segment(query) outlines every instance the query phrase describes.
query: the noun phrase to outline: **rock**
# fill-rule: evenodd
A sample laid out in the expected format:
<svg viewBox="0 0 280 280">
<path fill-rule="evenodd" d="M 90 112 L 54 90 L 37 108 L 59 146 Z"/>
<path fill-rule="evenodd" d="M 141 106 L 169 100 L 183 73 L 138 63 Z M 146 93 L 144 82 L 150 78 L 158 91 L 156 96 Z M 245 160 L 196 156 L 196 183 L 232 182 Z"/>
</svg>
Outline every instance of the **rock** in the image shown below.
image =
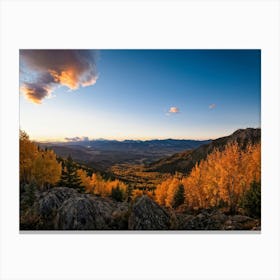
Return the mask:
<svg viewBox="0 0 280 280">
<path fill-rule="evenodd" d="M 170 225 L 168 212 L 161 207 L 157 204 L 150 198 L 145 195 L 138 198 L 132 207 L 130 215 L 128 221 L 128 229 L 133 230 L 168 230 Z"/>
<path fill-rule="evenodd" d="M 55 228 L 61 230 L 103 230 L 110 229 L 112 221 L 112 216 L 113 208 L 111 204 L 104 199 L 100 197 L 96 197 L 88 195 L 82 195 L 80 196 L 72 197 L 65 201 L 62 205 L 58 210 L 57 215 L 55 221 Z"/>
<path fill-rule="evenodd" d="M 30 228 L 40 230 L 50 230 L 54 229 L 54 217 L 56 216 L 57 210 L 62 206 L 63 202 L 72 197 L 79 195 L 77 191 L 73 189 L 69 188 L 61 187 L 55 187 L 47 191 L 41 193 L 37 195 L 36 200 L 33 206 L 33 219 L 36 215 L 37 222 L 35 227 L 33 224 Z"/>
<path fill-rule="evenodd" d="M 235 223 L 244 223 L 250 221 L 254 220 L 253 219 L 247 216 L 237 215 L 235 215 L 231 217 L 231 220 Z"/>
<path fill-rule="evenodd" d="M 225 223 L 223 229 L 228 230 L 251 230 L 260 226 L 260 221 L 256 219 L 251 218 L 247 216 L 237 215 L 233 215 L 235 216 L 230 216 L 226 222 Z"/>
<path fill-rule="evenodd" d="M 192 222 L 195 217 L 194 215 L 184 214 L 178 213 L 180 214 L 176 214 L 177 219 L 178 223 L 177 224 L 177 228 L 174 229 L 183 230 L 193 229 L 193 227 Z"/>
<path fill-rule="evenodd" d="M 127 202 L 118 202 L 109 198 L 105 198 L 89 194 L 81 194 L 74 189 L 62 187 L 56 187 L 44 192 L 38 192 L 33 206 L 26 209 L 21 208 L 20 219 L 20 228 L 26 230 L 128 230 L 228 230 L 261 230 L 261 220 L 252 218 L 244 215 L 237 215 L 229 216 L 217 209 L 207 209 L 190 212 L 186 204 L 176 209 L 167 209 L 160 206 L 147 196 L 138 197 L 131 205 Z"/>
<path fill-rule="evenodd" d="M 119 230 L 128 228 L 128 202 L 117 202 L 108 198 L 104 198 L 88 194 L 81 194 L 74 189 L 63 187 L 56 187 L 52 189 L 39 194 L 31 210 L 21 213 L 21 229 L 54 230 L 97 230 L 112 229 Z"/>
<path fill-rule="evenodd" d="M 182 222 L 179 229 L 190 230 L 219 230 L 223 229 L 224 225 L 224 223 L 227 219 L 226 215 L 217 210 L 211 212 L 211 211 L 202 210 L 201 213 L 197 214 L 196 216 L 190 215 L 185 215 L 185 219 L 183 224 Z"/>
<path fill-rule="evenodd" d="M 227 216 L 224 214 L 218 211 L 212 214 L 214 215 L 211 215 L 211 219 L 220 223 L 224 223 L 227 219 Z"/>
<path fill-rule="evenodd" d="M 70 188 L 62 187 L 56 187 L 46 192 L 44 192 L 40 195 L 38 203 L 38 209 L 39 215 L 43 217 L 44 218 L 52 218 L 49 216 L 52 216 L 55 211 L 61 206 L 63 202 L 71 197 L 77 196 L 78 192 L 75 190 Z"/>
<path fill-rule="evenodd" d="M 128 228 L 128 215 L 129 215 L 127 211 L 123 211 L 115 210 L 112 214 L 112 221 L 111 228 L 109 229 L 116 230 L 127 230 Z"/>
<path fill-rule="evenodd" d="M 201 213 L 197 215 L 196 218 L 196 219 L 200 220 L 205 219 L 205 215 Z"/>
</svg>

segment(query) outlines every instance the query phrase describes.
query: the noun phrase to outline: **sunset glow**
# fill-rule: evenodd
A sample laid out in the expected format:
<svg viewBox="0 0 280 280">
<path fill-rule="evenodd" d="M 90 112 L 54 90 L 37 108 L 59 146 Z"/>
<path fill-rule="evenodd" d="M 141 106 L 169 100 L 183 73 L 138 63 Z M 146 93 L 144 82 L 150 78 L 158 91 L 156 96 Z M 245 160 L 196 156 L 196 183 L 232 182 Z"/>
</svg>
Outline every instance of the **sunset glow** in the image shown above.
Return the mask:
<svg viewBox="0 0 280 280">
<path fill-rule="evenodd" d="M 20 127 L 29 133 L 31 139 L 39 140 L 64 141 L 68 137 L 81 137 L 115 139 L 163 139 L 167 138 L 186 139 L 205 139 L 216 138 L 230 133 L 239 128 L 260 127 L 260 51 L 255 50 L 102 50 L 20 50 Z"/>
</svg>

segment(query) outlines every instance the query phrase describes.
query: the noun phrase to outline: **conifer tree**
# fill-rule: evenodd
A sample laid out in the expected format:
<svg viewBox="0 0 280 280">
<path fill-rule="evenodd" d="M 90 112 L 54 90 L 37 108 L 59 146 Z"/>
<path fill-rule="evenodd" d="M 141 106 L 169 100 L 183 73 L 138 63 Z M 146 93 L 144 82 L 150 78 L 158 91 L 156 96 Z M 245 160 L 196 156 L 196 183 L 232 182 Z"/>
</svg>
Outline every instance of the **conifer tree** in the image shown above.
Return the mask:
<svg viewBox="0 0 280 280">
<path fill-rule="evenodd" d="M 242 205 L 246 212 L 246 214 L 252 217 L 261 217 L 261 183 L 259 182 L 253 181 L 251 184 L 250 188 L 245 194 L 242 203 Z"/>
<path fill-rule="evenodd" d="M 180 184 L 175 192 L 173 199 L 172 206 L 173 208 L 177 208 L 179 206 L 184 203 L 185 196 L 184 187 L 182 184 Z"/>
<path fill-rule="evenodd" d="M 61 179 L 59 183 L 60 186 L 65 187 L 77 189 L 80 192 L 84 192 L 84 188 L 82 185 L 81 179 L 80 178 L 77 173 L 77 168 L 71 156 L 69 155 L 67 159 L 63 163 L 63 167 L 62 172 Z"/>
<path fill-rule="evenodd" d="M 31 207 L 34 203 L 36 198 L 35 194 L 36 186 L 34 183 L 35 182 L 31 182 L 31 183 L 25 185 L 25 192 L 26 190 L 24 202 L 27 205 L 25 206 Z"/>
<path fill-rule="evenodd" d="M 118 184 L 116 188 L 112 188 L 111 193 L 111 197 L 115 200 L 120 202 L 124 200 L 124 195 L 123 191 L 119 186 Z"/>
</svg>

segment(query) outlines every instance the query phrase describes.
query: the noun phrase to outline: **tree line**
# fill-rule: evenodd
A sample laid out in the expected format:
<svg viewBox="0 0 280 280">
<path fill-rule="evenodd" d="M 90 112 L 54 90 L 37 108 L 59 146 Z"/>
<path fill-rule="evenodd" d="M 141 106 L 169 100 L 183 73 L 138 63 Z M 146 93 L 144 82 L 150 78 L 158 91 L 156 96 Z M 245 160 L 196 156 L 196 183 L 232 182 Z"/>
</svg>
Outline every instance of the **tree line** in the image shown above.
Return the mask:
<svg viewBox="0 0 280 280">
<path fill-rule="evenodd" d="M 30 140 L 28 135 L 25 131 L 20 131 L 20 188 L 21 192 L 25 191 L 30 192 L 30 196 L 34 196 L 32 193 L 36 190 L 44 191 L 52 187 L 66 187 L 73 188 L 80 192 L 90 193 L 104 197 L 106 196 L 110 196 L 116 200 L 121 201 L 126 198 L 127 190 L 127 185 L 118 180 L 105 180 L 99 173 L 93 173 L 74 162 L 70 155 L 67 159 L 58 158 L 53 150 L 43 149 Z"/>
<path fill-rule="evenodd" d="M 239 208 L 247 209 L 248 213 L 260 217 L 261 186 L 261 144 L 248 144 L 246 148 L 242 148 L 235 142 L 229 144 L 222 150 L 215 149 L 206 159 L 201 161 L 195 165 L 190 174 L 176 174 L 163 181 L 152 190 L 131 189 L 128 185 L 117 179 L 105 179 L 99 174 L 74 162 L 70 155 L 67 159 L 58 158 L 53 150 L 42 149 L 29 139 L 28 135 L 24 131 L 20 131 L 20 188 L 21 192 L 27 192 L 28 204 L 32 204 L 35 190 L 43 191 L 53 187 L 65 187 L 74 188 L 78 191 L 92 194 L 104 197 L 110 197 L 118 201 L 122 201 L 126 199 L 133 199 L 143 195 L 147 195 L 156 201 L 160 205 L 171 208 L 176 208 L 183 204 L 192 210 L 211 208 L 224 208 L 231 212 L 236 212 Z"/>
<path fill-rule="evenodd" d="M 226 145 L 225 150 L 220 150 L 216 149 L 203 160 L 196 164 L 188 176 L 180 176 L 176 175 L 169 178 L 156 187 L 155 198 L 158 203 L 170 207 L 177 207 L 181 204 L 185 204 L 191 209 L 201 209 L 217 207 L 225 207 L 231 212 L 235 212 L 246 204 L 251 203 L 245 200 L 253 197 L 260 208 L 261 157 L 261 144 L 248 144 L 246 148 L 242 149 L 236 142 Z M 260 212 L 260 209 L 255 210 Z"/>
</svg>

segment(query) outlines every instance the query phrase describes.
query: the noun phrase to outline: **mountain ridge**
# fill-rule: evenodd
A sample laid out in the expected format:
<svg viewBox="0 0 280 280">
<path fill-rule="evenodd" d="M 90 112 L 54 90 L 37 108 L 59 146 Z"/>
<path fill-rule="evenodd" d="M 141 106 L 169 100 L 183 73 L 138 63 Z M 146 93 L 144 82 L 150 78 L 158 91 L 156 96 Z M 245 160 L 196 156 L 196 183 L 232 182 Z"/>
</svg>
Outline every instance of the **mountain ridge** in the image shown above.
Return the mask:
<svg viewBox="0 0 280 280">
<path fill-rule="evenodd" d="M 164 157 L 169 156 L 175 153 L 186 150 L 190 150 L 199 146 L 210 142 L 210 140 L 183 140 L 168 139 L 164 140 L 149 140 L 143 141 L 133 140 L 122 142 L 110 140 L 108 141 L 84 141 L 60 143 L 38 143 L 43 148 L 48 148 L 53 149 L 58 156 L 66 158 L 70 154 L 73 159 L 79 163 L 87 164 L 101 171 L 107 170 L 112 166 L 119 163 L 140 164 L 151 162 Z"/>
<path fill-rule="evenodd" d="M 146 164 L 146 171 L 158 172 L 165 173 L 173 173 L 178 172 L 189 173 L 193 167 L 203 159 L 204 159 L 216 148 L 221 150 L 229 143 L 236 141 L 242 147 L 240 148 L 245 148 L 249 142 L 254 144 L 261 141 L 261 128 L 247 128 L 245 129 L 239 129 L 233 132 L 231 135 L 218 138 L 214 140 L 207 144 L 202 145 L 196 149 L 180 152 L 173 155 L 169 157 L 161 159 L 152 163 Z"/>
</svg>

